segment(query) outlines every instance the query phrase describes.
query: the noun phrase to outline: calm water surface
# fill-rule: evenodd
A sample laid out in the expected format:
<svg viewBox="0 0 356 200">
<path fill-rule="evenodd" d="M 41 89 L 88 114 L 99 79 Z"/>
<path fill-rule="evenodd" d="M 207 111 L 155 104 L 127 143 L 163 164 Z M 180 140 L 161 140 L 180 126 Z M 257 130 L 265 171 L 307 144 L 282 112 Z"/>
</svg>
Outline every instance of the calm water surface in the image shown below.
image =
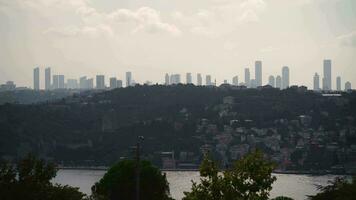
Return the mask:
<svg viewBox="0 0 356 200">
<path fill-rule="evenodd" d="M 302 200 L 306 199 L 306 195 L 312 195 L 316 193 L 316 189 L 315 184 L 327 185 L 327 181 L 331 180 L 336 177 L 331 175 L 317 176 L 302 175 L 282 174 L 275 174 L 277 181 L 273 185 L 273 189 L 271 192 L 271 197 L 282 196 L 287 196 L 291 197 L 296 200 Z M 87 194 L 91 194 L 91 186 L 102 177 L 105 173 L 105 171 L 97 170 L 60 170 L 57 174 L 57 176 L 54 180 L 55 183 L 65 184 L 76 187 L 79 187 L 81 191 Z M 195 181 L 199 181 L 199 172 L 173 172 L 169 171 L 171 172 L 166 172 L 168 181 L 170 185 L 170 189 L 172 197 L 179 200 L 183 197 L 183 191 L 189 191 L 191 187 L 191 180 Z"/>
</svg>

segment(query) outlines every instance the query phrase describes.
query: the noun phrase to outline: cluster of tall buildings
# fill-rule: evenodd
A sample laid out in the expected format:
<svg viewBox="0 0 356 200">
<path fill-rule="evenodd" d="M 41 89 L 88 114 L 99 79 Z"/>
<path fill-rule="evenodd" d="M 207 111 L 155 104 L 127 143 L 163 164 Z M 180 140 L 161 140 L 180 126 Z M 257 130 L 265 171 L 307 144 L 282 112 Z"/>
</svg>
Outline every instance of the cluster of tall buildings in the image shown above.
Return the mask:
<svg viewBox="0 0 356 200">
<path fill-rule="evenodd" d="M 342 80 L 340 76 L 336 76 L 336 87 L 332 87 L 332 60 L 323 60 L 323 77 L 321 81 L 320 80 L 320 75 L 317 73 L 315 73 L 313 83 L 313 89 L 316 91 L 329 91 L 334 90 L 339 91 L 343 90 L 347 91 L 352 89 L 351 83 L 348 80 L 344 85 L 344 89 L 342 89 Z M 263 86 L 262 65 L 262 61 L 255 61 L 255 75 L 253 80 L 250 72 L 250 68 L 244 68 L 244 82 L 239 82 L 239 77 L 235 75 L 232 79 L 232 85 L 237 86 L 245 86 L 248 88 L 255 88 Z M 269 75 L 267 84 L 275 88 L 284 89 L 290 87 L 290 70 L 288 66 L 283 66 L 280 75 L 275 76 Z M 182 83 L 179 74 L 171 74 L 173 75 L 166 74 L 165 81 L 165 85 Z M 212 82 L 212 78 L 211 75 L 206 75 L 206 80 L 205 84 L 208 86 L 212 85 L 216 85 L 216 81 Z M 192 74 L 187 72 L 186 77 L 186 83 L 191 85 L 192 81 Z M 197 75 L 197 85 L 202 85 L 202 76 L 199 72 Z M 228 84 L 228 81 L 224 79 L 224 84 Z M 320 82 L 321 82 L 322 87 L 320 87 Z"/>
<path fill-rule="evenodd" d="M 64 75 L 57 74 L 52 76 L 51 72 L 51 68 L 47 67 L 49 68 L 45 68 L 44 81 L 44 90 L 67 89 L 79 89 L 86 90 L 97 89 L 101 90 L 106 89 L 111 89 L 123 87 L 123 81 L 119 80 L 115 77 L 111 77 L 109 80 L 109 86 L 106 85 L 105 79 L 105 75 L 96 75 L 95 80 L 92 78 L 88 78 L 85 76 L 83 76 L 78 79 L 65 79 Z M 33 90 L 41 90 L 40 81 L 40 68 L 38 67 L 33 70 Z M 135 85 L 135 81 L 132 78 L 132 72 L 126 72 L 126 86 L 131 86 Z"/>
<path fill-rule="evenodd" d="M 165 85 L 169 85 L 180 84 L 184 82 L 181 79 L 181 75 L 179 74 L 173 74 L 169 75 L 167 72 L 165 75 Z M 216 80 L 212 81 L 212 76 L 210 75 L 206 75 L 205 78 L 205 85 L 207 86 L 211 86 L 216 85 Z M 199 72 L 196 77 L 196 85 L 198 86 L 202 86 L 203 84 L 203 78 L 201 74 Z M 186 77 L 185 82 L 187 84 L 193 84 L 193 78 L 191 73 L 186 73 Z"/>
<path fill-rule="evenodd" d="M 275 88 L 284 89 L 288 88 L 290 85 L 290 71 L 288 66 L 284 66 L 283 68 L 282 66 L 282 71 L 281 75 L 277 75 L 277 76 L 270 75 L 268 79 L 268 85 L 269 85 Z"/>
<path fill-rule="evenodd" d="M 65 80 L 65 75 L 55 75 L 51 76 L 51 68 L 45 68 L 45 90 L 60 89 L 82 89 L 86 90 L 93 89 L 111 89 L 123 87 L 123 81 L 119 80 L 115 77 L 111 77 L 109 80 L 109 86 L 106 86 L 105 77 L 104 75 L 98 75 L 94 78 L 88 78 L 84 76 L 77 79 L 69 79 Z M 323 60 L 323 76 L 320 81 L 320 74 L 315 73 L 313 81 L 313 89 L 316 91 L 329 91 L 333 90 L 342 91 L 342 83 L 340 75 L 336 77 L 336 88 L 332 87 L 332 60 Z M 232 85 L 237 86 L 245 86 L 248 88 L 255 88 L 263 86 L 263 72 L 262 61 L 255 61 L 254 77 L 251 77 L 250 68 L 244 68 L 244 82 L 239 82 L 239 76 L 233 76 L 232 81 Z M 271 74 L 268 78 L 267 84 L 274 88 L 285 89 L 290 86 L 290 70 L 288 66 L 283 66 L 280 74 L 275 76 Z M 170 74 L 166 73 L 164 81 L 165 85 L 179 84 L 183 82 L 180 74 Z M 33 71 L 33 86 L 34 90 L 40 90 L 40 68 L 36 67 Z M 125 87 L 135 85 L 135 81 L 133 80 L 131 72 L 126 72 L 126 78 Z M 213 80 L 211 75 L 205 75 L 205 86 L 216 86 L 216 79 Z M 185 78 L 185 84 L 193 84 L 193 78 L 192 73 L 186 73 Z M 201 73 L 196 74 L 196 85 L 201 86 L 203 85 L 203 77 Z M 344 86 L 344 90 L 351 90 L 351 83 L 347 81 Z M 224 80 L 224 84 L 228 84 L 228 80 Z"/>
<path fill-rule="evenodd" d="M 250 69 L 245 67 L 244 74 L 244 82 L 239 82 L 239 78 L 237 75 L 232 78 L 232 85 L 237 86 L 245 86 L 249 88 L 256 88 L 264 85 L 263 84 L 262 61 L 255 61 L 255 72 L 254 79 L 251 79 Z M 268 84 L 274 87 L 282 89 L 288 88 L 290 79 L 289 72 L 289 68 L 286 66 L 282 68 L 282 76 L 278 75 L 275 79 L 273 75 L 269 77 Z M 168 72 L 165 76 L 165 85 L 176 84 L 182 83 L 180 76 L 180 74 L 173 74 L 169 75 Z M 209 86 L 216 85 L 216 80 L 213 81 L 211 75 L 205 75 L 205 85 Z M 193 84 L 192 77 L 192 73 L 186 73 L 186 79 L 185 84 Z M 197 75 L 196 83 L 198 86 L 203 85 L 202 75 L 199 72 Z M 224 80 L 224 84 L 228 84 L 228 80 Z"/>
<path fill-rule="evenodd" d="M 332 87 L 332 61 L 330 60 L 324 60 L 323 63 L 323 76 L 321 82 L 320 79 L 320 75 L 317 73 L 314 74 L 313 81 L 313 90 L 318 91 L 329 91 L 333 90 L 340 91 L 342 90 L 342 84 L 341 77 L 339 76 L 336 77 L 336 87 Z M 344 86 L 344 90 L 346 91 L 351 90 L 351 83 L 348 81 L 346 81 Z M 322 87 L 320 87 L 320 82 L 321 84 Z"/>
</svg>

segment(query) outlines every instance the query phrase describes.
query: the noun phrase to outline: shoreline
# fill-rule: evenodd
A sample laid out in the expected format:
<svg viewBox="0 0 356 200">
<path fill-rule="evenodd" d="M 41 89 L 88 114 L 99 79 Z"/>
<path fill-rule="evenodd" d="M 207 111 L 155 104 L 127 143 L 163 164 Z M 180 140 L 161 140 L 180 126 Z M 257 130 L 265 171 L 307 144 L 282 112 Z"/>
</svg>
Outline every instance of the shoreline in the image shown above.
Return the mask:
<svg viewBox="0 0 356 200">
<path fill-rule="evenodd" d="M 306 171 L 288 170 L 284 171 L 280 170 L 275 170 L 271 173 L 278 174 L 285 174 L 304 175 L 320 176 L 327 175 L 338 175 L 342 176 L 355 175 L 354 173 L 338 173 L 325 170 L 326 171 Z M 105 166 L 95 167 L 90 167 L 86 166 L 80 167 L 67 167 L 61 166 L 56 168 L 59 170 L 85 170 L 102 171 L 106 171 L 110 168 Z M 161 171 L 166 172 L 199 172 L 199 169 L 160 169 Z"/>
</svg>

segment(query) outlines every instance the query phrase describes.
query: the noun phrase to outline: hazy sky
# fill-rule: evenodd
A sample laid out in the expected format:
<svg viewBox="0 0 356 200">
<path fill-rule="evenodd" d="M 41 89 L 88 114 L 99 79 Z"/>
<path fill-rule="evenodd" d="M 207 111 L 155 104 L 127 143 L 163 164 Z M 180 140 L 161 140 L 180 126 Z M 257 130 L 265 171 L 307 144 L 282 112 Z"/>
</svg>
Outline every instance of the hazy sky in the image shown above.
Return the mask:
<svg viewBox="0 0 356 200">
<path fill-rule="evenodd" d="M 0 83 L 13 79 L 20 86 L 32 86 L 32 70 L 36 65 L 41 67 L 41 86 L 44 82 L 44 68 L 48 66 L 52 67 L 52 74 L 63 74 L 68 78 L 77 78 L 83 75 L 93 77 L 98 73 L 123 79 L 125 71 L 132 71 L 136 82 L 150 81 L 163 83 L 165 73 L 180 73 L 193 72 L 193 82 L 197 81 L 195 73 L 211 74 L 219 83 L 226 79 L 230 82 L 233 75 L 238 75 L 241 83 L 244 68 L 249 67 L 254 75 L 254 60 L 263 60 L 263 83 L 267 83 L 268 75 L 280 75 L 283 64 L 289 66 L 291 73 L 291 84 L 304 84 L 311 88 L 313 75 L 316 71 L 322 76 L 322 62 L 324 58 L 333 59 L 333 88 L 337 74 L 342 77 L 342 85 L 347 79 L 356 85 L 356 0 L 350 0 L 141 0 L 0 0 Z"/>
</svg>

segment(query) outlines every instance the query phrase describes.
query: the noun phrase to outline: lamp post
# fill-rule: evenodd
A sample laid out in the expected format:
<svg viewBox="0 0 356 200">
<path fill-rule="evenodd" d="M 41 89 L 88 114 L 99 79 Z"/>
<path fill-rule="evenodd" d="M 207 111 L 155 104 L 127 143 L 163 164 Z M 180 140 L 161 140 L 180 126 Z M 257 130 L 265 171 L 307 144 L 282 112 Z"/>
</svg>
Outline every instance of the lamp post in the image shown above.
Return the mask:
<svg viewBox="0 0 356 200">
<path fill-rule="evenodd" d="M 137 140 L 136 149 L 136 200 L 140 200 L 140 140 L 142 140 L 145 138 L 142 136 L 138 136 Z"/>
</svg>

